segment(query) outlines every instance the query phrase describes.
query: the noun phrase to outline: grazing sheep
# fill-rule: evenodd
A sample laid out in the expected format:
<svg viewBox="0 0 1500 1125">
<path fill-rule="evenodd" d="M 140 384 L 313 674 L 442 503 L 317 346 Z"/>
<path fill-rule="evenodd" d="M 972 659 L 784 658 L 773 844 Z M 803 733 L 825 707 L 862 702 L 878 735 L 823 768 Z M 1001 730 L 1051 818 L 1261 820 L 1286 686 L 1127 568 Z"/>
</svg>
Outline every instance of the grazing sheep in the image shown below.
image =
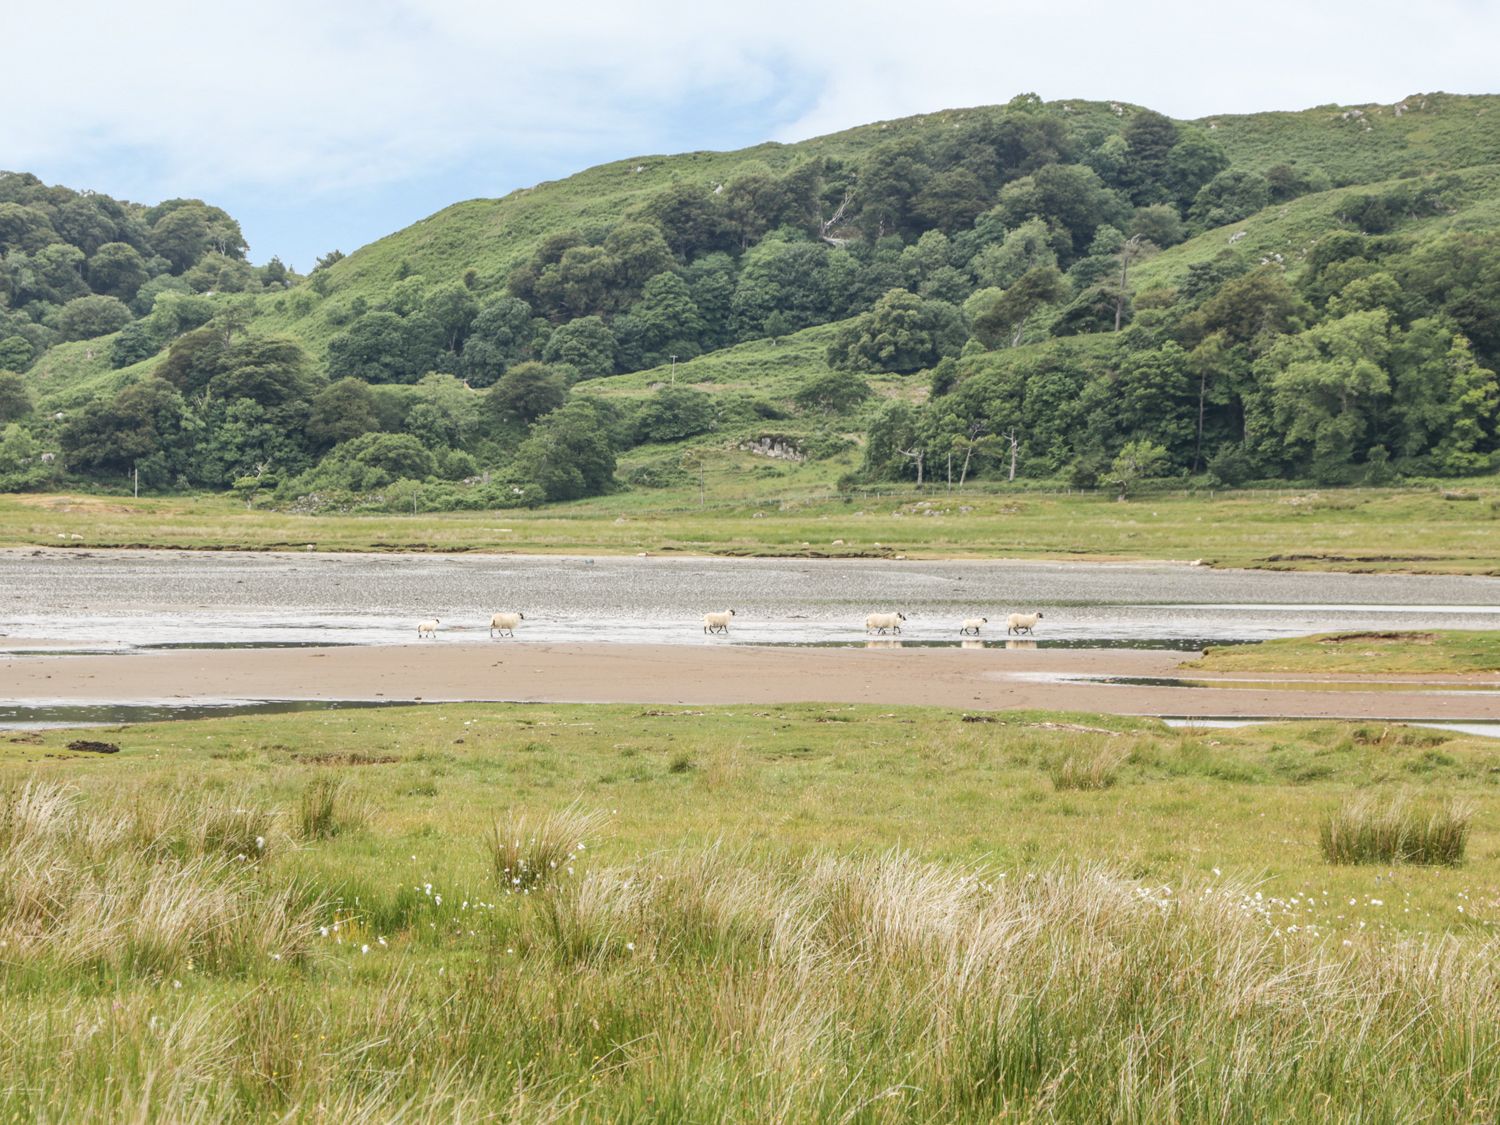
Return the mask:
<svg viewBox="0 0 1500 1125">
<path fill-rule="evenodd" d="M 525 620 L 524 613 L 516 612 L 499 612 L 492 615 L 490 626 L 490 633 L 492 638 L 498 633 L 502 636 L 509 635 L 513 637 L 515 629 L 520 622 Z"/>
<path fill-rule="evenodd" d="M 417 624 L 417 633 L 419 640 L 424 638 L 435 639 L 435 637 L 440 625 L 440 620 L 436 618 L 420 622 Z"/>
<path fill-rule="evenodd" d="M 1040 612 L 1033 614 L 1010 614 L 1007 620 L 1007 634 L 1018 634 L 1022 632 L 1029 634 L 1033 632 L 1035 625 L 1045 616 Z"/>
<path fill-rule="evenodd" d="M 961 635 L 979 636 L 983 625 L 987 624 L 987 618 L 983 617 L 969 618 L 964 620 L 959 631 Z"/>
<path fill-rule="evenodd" d="M 868 615 L 866 619 L 866 631 L 884 635 L 888 630 L 897 634 L 901 634 L 901 623 L 907 619 L 904 613 L 898 612 L 894 613 L 877 613 Z"/>
<path fill-rule="evenodd" d="M 735 612 L 732 608 L 717 612 L 711 612 L 704 615 L 703 622 L 703 630 L 705 634 L 720 633 L 727 635 L 731 618 L 735 616 Z"/>
</svg>

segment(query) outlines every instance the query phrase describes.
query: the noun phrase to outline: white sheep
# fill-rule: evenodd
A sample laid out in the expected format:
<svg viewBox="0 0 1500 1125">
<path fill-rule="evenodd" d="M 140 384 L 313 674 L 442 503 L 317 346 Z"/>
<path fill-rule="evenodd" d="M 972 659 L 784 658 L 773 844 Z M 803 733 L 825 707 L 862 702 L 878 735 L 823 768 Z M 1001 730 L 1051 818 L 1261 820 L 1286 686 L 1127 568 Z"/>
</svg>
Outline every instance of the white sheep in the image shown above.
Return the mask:
<svg viewBox="0 0 1500 1125">
<path fill-rule="evenodd" d="M 979 617 L 977 618 L 969 618 L 964 620 L 959 631 L 961 635 L 967 635 L 978 636 L 983 625 L 987 624 L 987 617 Z"/>
<path fill-rule="evenodd" d="M 433 619 L 422 621 L 417 624 L 417 635 L 419 640 L 424 638 L 435 639 L 435 637 L 440 625 L 440 620 L 434 617 Z"/>
<path fill-rule="evenodd" d="M 901 633 L 901 623 L 907 619 L 904 613 L 898 612 L 894 613 L 876 613 L 868 615 L 866 619 L 866 631 L 884 635 L 888 630 L 897 634 Z"/>
<path fill-rule="evenodd" d="M 703 620 L 703 630 L 705 634 L 722 633 L 727 635 L 731 619 L 735 616 L 735 612 L 732 608 L 723 611 L 705 613 Z"/>
<path fill-rule="evenodd" d="M 513 637 L 515 629 L 520 622 L 526 620 L 523 612 L 497 612 L 492 615 L 490 626 L 490 632 L 492 639 L 498 633 L 502 636 L 509 635 Z"/>
<path fill-rule="evenodd" d="M 1032 614 L 1022 614 L 1016 613 L 1010 614 L 1007 620 L 1007 634 L 1018 634 L 1022 632 L 1029 634 L 1033 632 L 1035 625 L 1045 616 L 1040 612 Z"/>
</svg>

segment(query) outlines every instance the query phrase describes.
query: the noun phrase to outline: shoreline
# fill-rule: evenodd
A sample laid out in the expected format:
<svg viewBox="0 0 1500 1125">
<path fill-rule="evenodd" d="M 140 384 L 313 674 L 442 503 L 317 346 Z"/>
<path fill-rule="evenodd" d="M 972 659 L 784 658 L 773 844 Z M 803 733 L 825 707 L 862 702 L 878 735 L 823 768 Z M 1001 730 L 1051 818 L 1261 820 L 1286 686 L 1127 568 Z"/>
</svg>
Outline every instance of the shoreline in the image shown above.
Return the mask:
<svg viewBox="0 0 1500 1125">
<path fill-rule="evenodd" d="M 116 705 L 149 702 L 179 706 L 225 700 L 389 702 L 597 703 L 688 706 L 830 703 L 939 707 L 975 711 L 1040 710 L 1135 716 L 1299 719 L 1500 721 L 1500 679 L 1478 681 L 1497 688 L 1497 694 L 1450 692 L 1414 690 L 1412 676 L 1361 677 L 1370 690 L 1324 690 L 1290 687 L 1349 678 L 1278 673 L 1274 687 L 1142 686 L 1057 678 L 1063 676 L 1186 678 L 1201 682 L 1220 678 L 1180 668 L 1192 653 L 1121 649 L 797 649 L 745 646 L 706 648 L 666 644 L 520 642 L 512 645 L 427 643 L 275 649 L 164 650 L 110 654 L 0 657 L 0 703 L 24 706 Z"/>
</svg>

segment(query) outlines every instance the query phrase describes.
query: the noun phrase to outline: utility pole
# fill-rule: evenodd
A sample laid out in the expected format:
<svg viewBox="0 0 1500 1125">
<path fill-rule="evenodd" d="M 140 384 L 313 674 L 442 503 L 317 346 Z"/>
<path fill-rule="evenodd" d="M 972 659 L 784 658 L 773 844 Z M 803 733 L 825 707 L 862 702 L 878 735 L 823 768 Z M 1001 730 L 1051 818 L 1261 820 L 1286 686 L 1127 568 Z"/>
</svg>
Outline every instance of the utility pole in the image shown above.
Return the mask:
<svg viewBox="0 0 1500 1125">
<path fill-rule="evenodd" d="M 675 385 L 675 366 L 678 356 L 674 354 L 670 356 L 671 364 L 671 383 Z"/>
<path fill-rule="evenodd" d="M 134 497 L 138 499 L 139 493 L 139 476 L 138 465 L 133 470 L 133 489 Z"/>
</svg>

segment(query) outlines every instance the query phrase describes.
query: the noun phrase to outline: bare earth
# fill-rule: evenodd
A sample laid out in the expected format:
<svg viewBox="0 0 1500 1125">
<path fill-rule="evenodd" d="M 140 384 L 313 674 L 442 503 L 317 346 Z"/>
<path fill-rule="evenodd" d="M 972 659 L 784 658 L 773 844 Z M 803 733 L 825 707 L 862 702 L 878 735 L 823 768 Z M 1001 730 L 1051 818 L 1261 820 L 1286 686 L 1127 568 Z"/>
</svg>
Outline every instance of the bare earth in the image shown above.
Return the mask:
<svg viewBox="0 0 1500 1125">
<path fill-rule="evenodd" d="M 1299 690 L 1285 685 L 1340 677 L 1275 675 L 1275 687 L 1188 688 L 1048 681 L 1055 675 L 1208 677 L 1179 669 L 1182 653 L 1123 650 L 879 649 L 720 647 L 665 645 L 428 642 L 401 645 L 290 649 L 173 650 L 112 655 L 21 656 L 0 659 L 0 701 L 89 703 L 247 699 L 398 701 L 592 702 L 691 705 L 811 702 L 928 705 L 974 710 L 1032 708 L 1132 715 L 1500 720 L 1500 677 L 1434 677 L 1417 686 L 1367 676 L 1370 690 Z M 1484 684 L 1497 694 L 1440 693 L 1445 684 Z"/>
</svg>

